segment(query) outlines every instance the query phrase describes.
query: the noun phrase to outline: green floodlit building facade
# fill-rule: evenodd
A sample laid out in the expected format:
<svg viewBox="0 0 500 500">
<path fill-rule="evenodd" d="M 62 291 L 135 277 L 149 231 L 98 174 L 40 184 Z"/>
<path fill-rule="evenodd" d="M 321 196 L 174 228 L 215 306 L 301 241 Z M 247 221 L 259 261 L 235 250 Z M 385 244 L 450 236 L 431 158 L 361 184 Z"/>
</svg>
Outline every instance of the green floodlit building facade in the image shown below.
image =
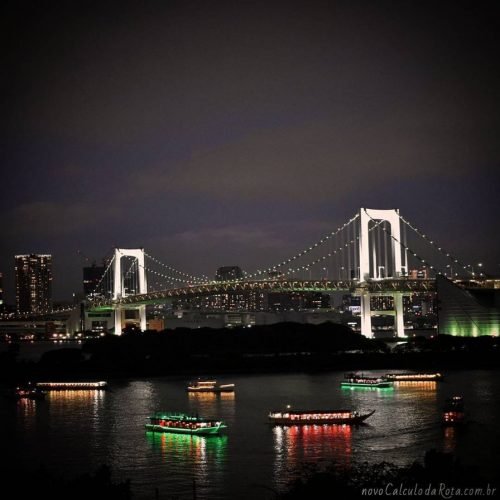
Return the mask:
<svg viewBox="0 0 500 500">
<path fill-rule="evenodd" d="M 475 290 L 471 289 L 466 290 L 458 286 L 443 276 L 437 276 L 437 292 L 439 300 L 438 325 L 438 333 L 459 336 L 475 337 L 484 335 L 495 336 L 500 335 L 500 289 L 479 289 Z"/>
</svg>

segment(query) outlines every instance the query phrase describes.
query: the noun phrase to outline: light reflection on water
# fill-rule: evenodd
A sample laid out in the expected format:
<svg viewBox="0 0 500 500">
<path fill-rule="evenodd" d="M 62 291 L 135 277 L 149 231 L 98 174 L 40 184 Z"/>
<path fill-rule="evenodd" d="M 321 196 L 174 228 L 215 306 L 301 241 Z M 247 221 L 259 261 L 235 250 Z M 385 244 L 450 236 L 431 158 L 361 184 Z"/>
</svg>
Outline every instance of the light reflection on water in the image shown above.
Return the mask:
<svg viewBox="0 0 500 500">
<path fill-rule="evenodd" d="M 175 462 L 177 468 L 188 471 L 192 478 L 192 484 L 187 486 L 196 488 L 197 494 L 210 492 L 210 484 L 220 482 L 226 458 L 227 444 L 227 436 L 194 436 L 178 434 L 146 432 L 146 439 L 154 451 L 159 453 L 165 466 L 165 472 L 168 472 L 169 464 Z M 168 486 L 174 493 L 180 488 L 186 488 L 186 484 L 176 485 L 175 483 Z"/>
<path fill-rule="evenodd" d="M 201 415 L 208 417 L 224 414 L 226 419 L 230 418 L 232 421 L 235 411 L 235 393 L 222 393 L 218 394 L 214 393 L 194 393 L 188 392 L 188 401 L 189 413 L 198 413 Z"/>
<path fill-rule="evenodd" d="M 450 452 L 454 452 L 456 448 L 457 436 L 458 428 L 451 426 L 447 426 L 443 428 L 444 432 L 444 442 L 443 451 L 450 453 Z"/>
<path fill-rule="evenodd" d="M 274 426 L 273 431 L 275 458 L 274 473 L 276 488 L 284 487 L 289 480 L 289 475 L 301 467 L 303 463 L 322 462 L 327 457 L 341 467 L 346 468 L 350 465 L 352 449 L 352 434 L 357 429 L 347 425 L 294 425 L 290 426 Z"/>
<path fill-rule="evenodd" d="M 71 475 L 95 470 L 102 462 L 111 465 L 116 479 L 131 479 L 135 499 L 154 498 L 156 487 L 161 498 L 169 494 L 192 499 L 194 486 L 199 498 L 241 499 L 266 498 L 266 489 L 281 487 L 293 477 L 293 471 L 305 462 L 334 461 L 346 467 L 361 461 L 378 462 L 383 460 L 403 464 L 422 459 L 424 452 L 432 448 L 456 452 L 464 463 L 475 463 L 487 470 L 500 445 L 500 433 L 497 423 L 499 409 L 500 371 L 458 371 L 447 374 L 443 383 L 427 382 L 397 383 L 392 390 L 343 390 L 339 387 L 344 374 L 336 372 L 316 375 L 294 374 L 235 376 L 230 381 L 236 383 L 236 393 L 208 394 L 187 394 L 184 380 L 172 377 L 135 381 L 110 382 L 108 391 L 61 391 L 49 393 L 45 401 L 0 401 L 0 416 L 4 423 L 0 431 L 4 452 L 22 466 L 36 466 L 42 462 L 58 471 Z M 268 411 L 283 408 L 287 403 L 296 408 L 376 410 L 374 414 L 360 427 L 314 426 L 271 427 L 267 422 Z M 177 411 L 221 418 L 229 425 L 222 437 L 209 437 L 146 433 L 144 429 L 146 418 L 156 411 Z M 441 427 L 440 416 L 445 399 L 456 394 L 463 394 L 470 423 L 463 431 Z M 372 371 L 366 375 L 381 375 L 382 371 Z"/>
</svg>

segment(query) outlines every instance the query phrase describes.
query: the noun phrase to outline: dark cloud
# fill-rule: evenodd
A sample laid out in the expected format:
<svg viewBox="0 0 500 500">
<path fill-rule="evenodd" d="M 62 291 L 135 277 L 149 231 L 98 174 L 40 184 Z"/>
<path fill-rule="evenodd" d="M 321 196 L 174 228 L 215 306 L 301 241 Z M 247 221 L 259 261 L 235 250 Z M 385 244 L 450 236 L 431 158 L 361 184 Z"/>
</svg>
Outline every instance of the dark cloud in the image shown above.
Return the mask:
<svg viewBox="0 0 500 500">
<path fill-rule="evenodd" d="M 449 125 L 442 129 L 431 122 L 427 124 L 401 123 L 399 127 L 382 128 L 376 123 L 351 124 L 347 120 L 343 123 L 315 123 L 293 128 L 266 129 L 212 149 L 198 152 L 191 158 L 178 164 L 164 164 L 138 170 L 130 176 L 130 189 L 149 195 L 161 193 L 179 192 L 194 197 L 200 194 L 222 199 L 252 199 L 257 201 L 286 198 L 308 205 L 324 201 L 332 197 L 349 199 L 369 185 L 374 191 L 387 182 L 409 183 L 431 177 L 461 176 L 476 170 L 477 165 L 487 161 L 488 154 L 469 141 L 470 135 L 460 126 Z"/>
</svg>

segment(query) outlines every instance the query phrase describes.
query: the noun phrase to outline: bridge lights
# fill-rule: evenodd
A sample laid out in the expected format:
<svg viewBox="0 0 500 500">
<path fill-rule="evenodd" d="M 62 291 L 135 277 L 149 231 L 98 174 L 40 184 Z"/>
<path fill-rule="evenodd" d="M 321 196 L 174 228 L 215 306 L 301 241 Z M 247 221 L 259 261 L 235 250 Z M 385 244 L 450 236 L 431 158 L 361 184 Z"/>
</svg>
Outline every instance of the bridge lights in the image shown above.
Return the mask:
<svg viewBox="0 0 500 500">
<path fill-rule="evenodd" d="M 453 277 L 453 269 L 451 265 L 449 264 L 445 266 L 447 267 L 446 268 L 450 270 L 450 279 L 454 278 Z"/>
</svg>

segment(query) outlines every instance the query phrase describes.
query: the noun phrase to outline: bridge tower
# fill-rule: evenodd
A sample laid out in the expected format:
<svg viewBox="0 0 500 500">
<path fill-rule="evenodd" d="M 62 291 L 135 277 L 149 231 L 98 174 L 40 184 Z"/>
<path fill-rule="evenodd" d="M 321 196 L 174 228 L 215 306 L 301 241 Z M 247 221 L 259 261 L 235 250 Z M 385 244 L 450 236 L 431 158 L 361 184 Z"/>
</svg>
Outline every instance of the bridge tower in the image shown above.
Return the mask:
<svg viewBox="0 0 500 500">
<path fill-rule="evenodd" d="M 136 259 L 138 275 L 139 294 L 143 294 L 147 293 L 147 282 L 145 268 L 145 254 L 143 248 L 137 249 L 129 249 L 115 248 L 112 271 L 113 273 L 113 300 L 117 300 L 126 296 L 126 292 L 124 284 L 124 275 L 122 270 L 121 261 L 122 257 L 131 257 Z M 122 318 L 123 308 L 119 306 L 115 310 L 115 333 L 120 335 L 122 331 Z M 138 305 L 140 323 L 140 327 L 142 331 L 146 330 L 146 305 Z"/>
<path fill-rule="evenodd" d="M 406 249 L 401 246 L 401 222 L 398 209 L 391 209 L 385 210 L 360 208 L 360 221 L 359 244 L 360 265 L 359 274 L 361 282 L 384 279 L 398 279 L 407 275 L 408 269 Z M 390 265 L 388 269 L 384 269 L 383 276 L 376 261 L 382 262 L 381 256 L 377 254 L 377 248 L 374 241 L 370 241 L 370 222 L 378 223 L 383 220 L 389 223 L 391 239 Z M 361 286 L 359 292 L 361 300 L 361 333 L 369 338 L 373 337 L 371 318 L 372 314 L 371 305 L 372 294 Z M 396 333 L 398 337 L 404 336 L 403 303 L 403 292 L 390 292 L 382 295 L 393 297 Z"/>
</svg>

